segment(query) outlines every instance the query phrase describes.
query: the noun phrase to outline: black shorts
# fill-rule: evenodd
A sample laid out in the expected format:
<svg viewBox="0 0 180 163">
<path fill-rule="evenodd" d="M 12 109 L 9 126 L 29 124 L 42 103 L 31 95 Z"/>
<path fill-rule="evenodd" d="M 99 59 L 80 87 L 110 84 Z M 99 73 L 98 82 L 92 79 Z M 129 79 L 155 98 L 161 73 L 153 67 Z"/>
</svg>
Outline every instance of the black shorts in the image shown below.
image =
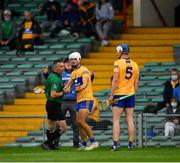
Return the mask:
<svg viewBox="0 0 180 163">
<path fill-rule="evenodd" d="M 54 121 L 65 120 L 65 116 L 61 109 L 61 103 L 59 103 L 52 101 L 47 101 L 46 104 L 46 108 L 47 116 L 49 117 L 46 117 L 50 120 Z"/>
</svg>

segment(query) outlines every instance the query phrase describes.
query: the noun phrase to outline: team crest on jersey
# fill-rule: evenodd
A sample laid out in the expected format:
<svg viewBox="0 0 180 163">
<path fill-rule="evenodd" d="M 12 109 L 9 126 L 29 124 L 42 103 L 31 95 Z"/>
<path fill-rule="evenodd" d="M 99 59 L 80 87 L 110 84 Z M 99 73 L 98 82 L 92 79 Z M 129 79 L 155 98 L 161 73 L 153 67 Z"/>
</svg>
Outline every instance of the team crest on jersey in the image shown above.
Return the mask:
<svg viewBox="0 0 180 163">
<path fill-rule="evenodd" d="M 77 78 L 74 80 L 75 86 L 79 86 L 83 84 L 82 79 L 82 77 L 78 77 L 80 78 Z"/>
</svg>

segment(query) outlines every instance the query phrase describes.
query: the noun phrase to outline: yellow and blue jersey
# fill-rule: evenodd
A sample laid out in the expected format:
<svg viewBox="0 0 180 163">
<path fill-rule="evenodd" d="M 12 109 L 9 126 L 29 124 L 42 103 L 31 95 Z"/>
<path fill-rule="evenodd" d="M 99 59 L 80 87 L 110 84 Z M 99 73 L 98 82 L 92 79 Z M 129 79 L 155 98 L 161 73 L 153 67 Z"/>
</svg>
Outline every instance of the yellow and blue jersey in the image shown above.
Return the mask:
<svg viewBox="0 0 180 163">
<path fill-rule="evenodd" d="M 81 91 L 77 93 L 77 103 L 81 102 L 82 101 L 88 101 L 93 100 L 93 94 L 91 82 L 91 75 L 89 70 L 85 67 L 81 65 L 79 68 L 74 70 L 71 74 L 71 78 L 74 82 L 76 88 L 80 87 L 83 83 L 83 76 L 86 76 L 88 79 L 87 87 Z"/>
<path fill-rule="evenodd" d="M 114 93 L 114 95 L 127 95 L 133 93 L 135 93 L 135 81 L 139 73 L 139 69 L 137 64 L 135 62 L 130 59 L 119 59 L 114 62 L 114 72 L 118 72 L 118 83 Z"/>
</svg>

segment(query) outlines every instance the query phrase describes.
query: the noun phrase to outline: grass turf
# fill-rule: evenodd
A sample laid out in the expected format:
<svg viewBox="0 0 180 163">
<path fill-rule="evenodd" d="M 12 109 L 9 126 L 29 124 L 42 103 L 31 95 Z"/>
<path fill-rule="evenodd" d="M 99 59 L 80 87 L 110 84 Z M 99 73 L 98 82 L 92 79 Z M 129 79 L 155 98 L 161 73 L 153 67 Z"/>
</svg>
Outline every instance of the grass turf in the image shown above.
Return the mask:
<svg viewBox="0 0 180 163">
<path fill-rule="evenodd" d="M 49 161 L 50 162 L 62 161 L 63 162 L 67 161 L 68 162 L 115 162 L 113 161 L 119 162 L 123 161 L 144 162 L 148 161 L 155 162 L 176 162 L 180 161 L 180 155 L 177 153 L 180 153 L 180 148 L 167 147 L 163 148 L 137 148 L 133 151 L 131 152 L 126 149 L 128 148 L 122 148 L 118 151 L 114 152 L 109 151 L 109 147 L 103 147 L 90 151 L 77 151 L 76 149 L 63 147 L 59 150 L 53 151 L 46 151 L 42 149 L 39 147 L 0 147 L 0 160 L 1 162 L 10 161 L 16 161 L 27 162 L 25 161 L 34 162 L 32 161 L 39 162 L 37 161 L 45 162 Z"/>
</svg>

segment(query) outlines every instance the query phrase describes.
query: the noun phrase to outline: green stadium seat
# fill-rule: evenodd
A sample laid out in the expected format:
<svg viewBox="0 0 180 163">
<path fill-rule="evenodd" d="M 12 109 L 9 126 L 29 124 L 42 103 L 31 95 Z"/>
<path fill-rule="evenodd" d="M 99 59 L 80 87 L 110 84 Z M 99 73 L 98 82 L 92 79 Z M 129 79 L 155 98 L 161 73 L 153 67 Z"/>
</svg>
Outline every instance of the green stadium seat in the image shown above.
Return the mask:
<svg viewBox="0 0 180 163">
<path fill-rule="evenodd" d="M 31 64 L 21 64 L 16 67 L 19 69 L 32 69 L 33 65 Z"/>
<path fill-rule="evenodd" d="M 144 66 L 146 67 L 150 67 L 159 66 L 161 64 L 158 62 L 152 62 L 148 63 L 145 63 Z"/>
<path fill-rule="evenodd" d="M 93 130 L 94 135 L 101 135 L 102 134 L 102 130 Z"/>
<path fill-rule="evenodd" d="M 7 75 L 9 77 L 10 76 L 14 76 L 12 77 L 17 76 L 21 76 L 22 74 L 22 72 L 10 72 L 6 73 L 6 77 Z"/>
<path fill-rule="evenodd" d="M 135 106 L 135 111 L 143 111 L 144 110 L 144 106 Z"/>
<path fill-rule="evenodd" d="M 21 4 L 15 3 L 11 3 L 13 4 L 8 4 L 8 7 L 12 7 L 17 8 L 23 6 Z"/>
<path fill-rule="evenodd" d="M 43 62 L 43 58 L 37 57 L 32 57 L 34 58 L 29 58 L 28 61 L 31 62 Z"/>
<path fill-rule="evenodd" d="M 152 137 L 152 141 L 168 141 L 169 137 L 163 136 L 154 136 L 156 137 Z"/>
<path fill-rule="evenodd" d="M 60 40 L 61 43 L 73 43 L 77 40 L 74 38 L 68 38 Z"/>
<path fill-rule="evenodd" d="M 149 69 L 152 71 L 150 72 L 161 72 L 159 73 L 163 72 L 167 72 L 169 70 L 165 67 L 153 67 Z"/>
<path fill-rule="evenodd" d="M 50 57 L 45 59 L 47 60 L 45 61 L 52 62 L 56 60 L 61 59 L 61 57 Z"/>
<path fill-rule="evenodd" d="M 48 49 L 49 46 L 47 45 L 39 45 L 35 48 L 39 50 L 40 49 Z"/>
<path fill-rule="evenodd" d="M 0 72 L 0 77 L 4 76 L 5 72 Z"/>
<path fill-rule="evenodd" d="M 94 96 L 97 97 L 103 97 L 104 95 L 105 94 L 101 92 L 98 92 L 94 93 Z"/>
<path fill-rule="evenodd" d="M 144 146 L 153 147 L 159 146 L 159 143 L 157 142 L 144 142 L 143 144 Z"/>
<path fill-rule="evenodd" d="M 28 136 L 42 136 L 44 134 L 42 130 L 38 130 L 36 131 L 30 131 L 28 132 Z"/>
<path fill-rule="evenodd" d="M 24 4 L 23 7 L 26 8 L 30 8 L 28 9 L 34 8 L 38 8 L 37 4 L 33 3 L 29 4 Z"/>
<path fill-rule="evenodd" d="M 11 61 L 14 62 L 24 62 L 28 59 L 24 58 L 12 58 Z"/>
<path fill-rule="evenodd" d="M 146 73 L 150 71 L 150 69 L 146 67 L 140 69 L 140 73 Z"/>
<path fill-rule="evenodd" d="M 83 43 L 90 43 L 94 40 L 91 38 L 80 38 L 76 40 L 76 42 Z"/>
<path fill-rule="evenodd" d="M 147 82 L 141 81 L 140 80 L 139 87 L 143 87 L 147 85 Z"/>
<path fill-rule="evenodd" d="M 18 137 L 17 139 L 16 137 L 16 142 L 20 143 L 21 142 L 31 142 L 32 140 L 32 138 L 30 137 Z"/>
<path fill-rule="evenodd" d="M 164 117 L 148 117 L 147 119 L 147 123 L 157 123 L 157 124 L 162 122 L 164 119 Z M 157 136 L 157 138 L 158 138 L 158 137 Z"/>
<path fill-rule="evenodd" d="M 48 67 L 48 64 L 36 64 L 35 63 L 34 68 L 38 68 L 39 69 L 40 68 L 41 69 L 45 67 Z"/>
<path fill-rule="evenodd" d="M 47 16 L 45 15 L 41 15 L 43 16 L 39 15 L 35 17 L 36 19 L 40 21 L 48 19 L 47 18 Z"/>
<path fill-rule="evenodd" d="M 158 79 L 160 80 L 164 80 L 165 81 L 170 79 L 170 76 L 159 76 Z"/>
<path fill-rule="evenodd" d="M 161 87 L 162 85 L 162 83 L 160 82 L 150 82 L 152 83 L 147 83 L 147 86 L 152 87 Z"/>
<path fill-rule="evenodd" d="M 39 75 L 39 72 L 33 71 L 29 72 L 24 72 L 24 75 L 27 76 L 35 76 Z"/>
<path fill-rule="evenodd" d="M 176 62 L 162 62 L 161 65 L 164 66 L 177 66 L 179 64 Z"/>
<path fill-rule="evenodd" d="M 152 102 L 159 103 L 157 102 L 162 102 L 163 100 L 163 98 L 161 97 L 155 97 L 157 98 L 153 98 L 152 101 Z"/>
<path fill-rule="evenodd" d="M 39 51 L 39 55 L 49 55 L 49 56 L 54 54 L 54 51 L 51 51 L 47 50 L 49 51 L 46 50 L 44 51 Z"/>
<path fill-rule="evenodd" d="M 34 141 L 37 142 L 43 143 L 44 141 L 44 137 L 40 136 L 42 137 L 34 137 Z"/>
<path fill-rule="evenodd" d="M 67 56 L 73 51 L 69 50 L 65 50 L 61 51 L 56 51 L 56 54 L 59 55 L 63 56 Z"/>
<path fill-rule="evenodd" d="M 7 51 L 3 53 L 7 55 L 5 56 L 9 55 L 13 55 L 16 56 L 16 51 L 14 50 L 12 51 Z"/>
<path fill-rule="evenodd" d="M 155 90 L 153 91 L 158 92 L 160 93 L 161 92 L 162 93 L 164 88 L 162 87 L 158 88 L 153 89 Z"/>
<path fill-rule="evenodd" d="M 150 101 L 150 99 L 148 98 L 138 98 L 140 99 L 136 99 L 135 102 L 138 103 L 145 103 Z"/>
<path fill-rule="evenodd" d="M 154 91 L 152 92 L 148 92 L 148 95 L 151 96 L 157 96 L 162 95 L 162 91 L 155 91 L 157 92 Z"/>
<path fill-rule="evenodd" d="M 0 78 L 0 83 L 6 83 L 10 82 L 10 79 L 8 78 Z"/>
<path fill-rule="evenodd" d="M 75 43 L 73 44 L 67 45 L 67 48 L 70 49 L 80 49 L 84 46 L 80 43 Z"/>
<path fill-rule="evenodd" d="M 36 147 L 41 146 L 42 143 L 33 142 L 30 142 L 26 143 L 20 143 L 20 146 L 25 147 Z"/>
<path fill-rule="evenodd" d="M 35 55 L 39 52 L 35 51 L 26 51 L 25 54 L 28 55 Z"/>
<path fill-rule="evenodd" d="M 160 142 L 160 146 L 163 147 L 171 147 L 169 146 L 173 147 L 176 146 L 176 143 L 174 142 Z"/>
<path fill-rule="evenodd" d="M 158 77 L 154 76 L 142 76 L 141 79 L 142 81 L 146 80 L 151 81 L 156 79 Z"/>
<path fill-rule="evenodd" d="M 180 136 L 173 136 L 171 139 L 171 140 L 176 141 L 180 141 Z"/>
<path fill-rule="evenodd" d="M 104 89 L 99 92 L 104 93 L 102 94 L 107 95 L 111 92 L 110 91 L 109 89 Z"/>
<path fill-rule="evenodd" d="M 8 64 L 0 66 L 0 68 L 5 69 L 15 69 L 16 68 L 16 64 Z"/>
<path fill-rule="evenodd" d="M 20 147 L 22 145 L 18 143 L 8 143 L 10 144 L 6 144 L 3 146 L 8 147 Z"/>
<path fill-rule="evenodd" d="M 1 56 L 0 61 L 0 63 L 6 62 L 10 62 L 10 58 L 5 57 L 7 58 L 2 58 Z"/>
<path fill-rule="evenodd" d="M 52 45 L 48 48 L 53 49 L 64 49 L 66 46 L 66 44 L 55 44 L 53 45 Z"/>
</svg>

